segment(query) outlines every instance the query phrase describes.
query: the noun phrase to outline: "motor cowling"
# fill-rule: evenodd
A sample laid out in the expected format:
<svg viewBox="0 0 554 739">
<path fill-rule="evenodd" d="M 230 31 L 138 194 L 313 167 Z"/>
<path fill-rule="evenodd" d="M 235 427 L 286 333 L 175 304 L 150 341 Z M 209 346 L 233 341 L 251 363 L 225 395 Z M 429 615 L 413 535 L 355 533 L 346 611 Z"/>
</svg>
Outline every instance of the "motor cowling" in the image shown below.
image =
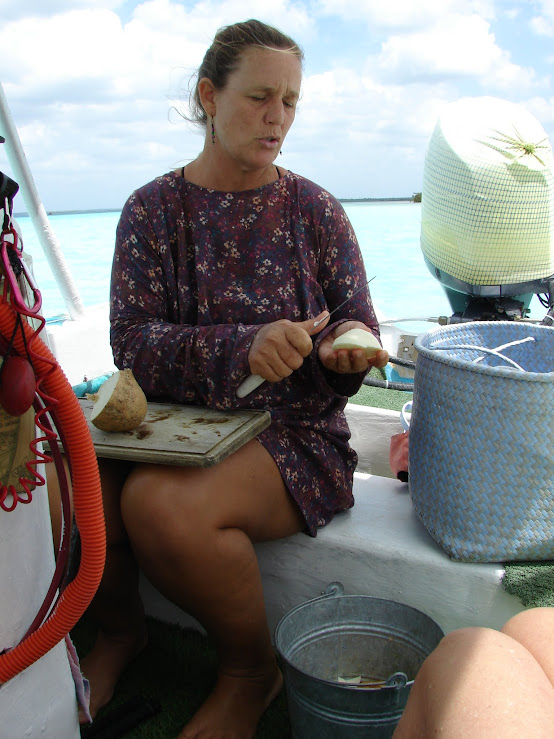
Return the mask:
<svg viewBox="0 0 554 739">
<path fill-rule="evenodd" d="M 463 98 L 443 108 L 429 142 L 425 159 L 422 196 L 421 248 L 428 268 L 441 284 L 456 315 L 467 320 L 511 319 L 526 316 L 532 295 L 546 293 L 546 307 L 554 306 L 554 173 L 552 148 L 545 130 L 532 114 L 520 105 L 492 97 Z"/>
</svg>

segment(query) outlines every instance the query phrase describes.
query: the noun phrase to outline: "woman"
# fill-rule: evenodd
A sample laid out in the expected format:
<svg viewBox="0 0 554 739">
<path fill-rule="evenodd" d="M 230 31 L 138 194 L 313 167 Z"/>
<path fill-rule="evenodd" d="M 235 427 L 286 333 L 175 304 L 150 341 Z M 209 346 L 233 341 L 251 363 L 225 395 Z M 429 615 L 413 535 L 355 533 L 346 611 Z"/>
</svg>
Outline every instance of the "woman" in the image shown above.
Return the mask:
<svg viewBox="0 0 554 739">
<path fill-rule="evenodd" d="M 83 672 L 91 680 L 93 715 L 111 696 L 121 669 L 145 641 L 142 609 L 136 590 L 136 571 L 122 532 L 126 529 L 139 564 L 158 589 L 201 622 L 216 642 L 219 658 L 218 680 L 212 693 L 182 732 L 180 737 L 252 737 L 261 714 L 281 689 L 282 678 L 277 666 L 266 621 L 261 581 L 253 544 L 305 531 L 312 536 L 338 512 L 353 506 L 352 478 L 357 459 L 348 443 L 349 433 L 343 412 L 348 397 L 357 391 L 369 366 L 384 367 L 389 356 L 382 350 L 370 361 L 360 349 L 332 351 L 333 340 L 351 328 L 379 332 L 368 289 L 353 294 L 367 279 L 353 230 L 340 204 L 319 186 L 274 164 L 294 117 L 300 93 L 302 52 L 289 37 L 255 20 L 220 29 L 200 68 L 193 103 L 196 118 L 205 128 L 204 148 L 195 160 L 136 191 L 127 202 L 118 227 L 111 291 L 111 341 L 117 367 L 130 367 L 149 398 L 225 409 L 246 407 L 271 410 L 272 424 L 262 434 L 213 468 L 204 469 L 138 465 L 129 470 L 103 464 L 104 493 L 108 502 L 108 566 L 95 605 L 101 630 L 94 650 L 83 662 Z M 268 381 L 242 400 L 236 396 L 240 384 L 251 373 Z M 330 321 L 328 313 L 352 295 L 352 299 Z M 117 514 L 120 487 L 122 520 Z"/>
<path fill-rule="evenodd" d="M 394 734 L 394 739 L 412 739 L 432 737 L 486 739 L 490 737 L 548 739 L 553 736 L 554 718 L 554 649 L 551 641 L 554 630 L 554 608 L 542 607 L 524 611 L 511 618 L 500 631 L 477 627 L 460 629 L 447 635 L 423 664 L 414 682 L 406 708 Z"/>
</svg>

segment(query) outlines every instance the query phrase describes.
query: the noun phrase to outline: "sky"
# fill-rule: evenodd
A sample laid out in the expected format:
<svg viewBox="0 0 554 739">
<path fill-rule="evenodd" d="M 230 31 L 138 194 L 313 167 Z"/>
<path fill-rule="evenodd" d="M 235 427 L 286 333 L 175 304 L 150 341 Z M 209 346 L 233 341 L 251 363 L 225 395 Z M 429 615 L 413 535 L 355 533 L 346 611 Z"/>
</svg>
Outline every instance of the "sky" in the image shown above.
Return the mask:
<svg viewBox="0 0 554 739">
<path fill-rule="evenodd" d="M 554 0 L 270 0 L 47 0 L 0 0 L 0 79 L 40 197 L 47 211 L 120 209 L 132 191 L 162 173 L 192 161 L 203 147 L 203 135 L 176 111 L 187 111 L 189 83 L 218 27 L 253 17 L 276 26 L 293 37 L 305 52 L 302 92 L 295 119 L 277 163 L 318 183 L 339 198 L 381 198 L 410 197 L 421 190 L 426 147 L 443 106 L 464 97 L 493 96 L 524 105 L 538 120 L 554 142 Z M 13 176 L 4 147 L 0 145 L 0 171 Z M 15 210 L 25 212 L 25 205 L 18 194 Z"/>
</svg>

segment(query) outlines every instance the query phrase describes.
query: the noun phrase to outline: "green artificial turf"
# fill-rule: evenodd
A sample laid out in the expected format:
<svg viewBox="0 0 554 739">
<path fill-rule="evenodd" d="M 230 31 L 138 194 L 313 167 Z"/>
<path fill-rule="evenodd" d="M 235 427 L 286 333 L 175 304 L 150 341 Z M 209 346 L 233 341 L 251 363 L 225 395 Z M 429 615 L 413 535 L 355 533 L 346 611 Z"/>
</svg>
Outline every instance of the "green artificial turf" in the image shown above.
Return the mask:
<svg viewBox="0 0 554 739">
<path fill-rule="evenodd" d="M 111 703 L 98 713 L 96 729 L 107 720 L 107 728 L 94 735 L 95 722 L 81 732 L 83 737 L 92 736 L 96 739 L 114 739 L 121 736 L 131 739 L 174 739 L 208 695 L 216 676 L 216 655 L 214 646 L 208 638 L 197 631 L 147 618 L 149 643 L 142 653 L 137 656 L 122 675 Z M 255 738 L 260 739 L 286 739 L 291 736 L 284 690 L 261 718 Z M 139 705 L 152 707 L 159 710 L 126 733 L 113 733 L 115 721 L 110 724 L 110 716 L 117 716 L 120 708 L 138 698 Z M 94 640 L 94 625 L 84 616 L 72 631 L 71 636 L 81 659 L 90 649 Z M 131 713 L 137 707 L 131 706 Z"/>
<path fill-rule="evenodd" d="M 405 403 L 412 399 L 413 393 L 409 391 L 395 390 L 376 387 L 372 386 L 362 385 L 359 392 L 350 398 L 349 402 L 360 405 L 371 406 L 383 409 L 387 409 L 396 411 L 400 411 Z M 378 370 L 373 369 L 369 374 L 369 378 L 374 378 L 378 380 L 383 380 L 384 374 Z"/>
</svg>

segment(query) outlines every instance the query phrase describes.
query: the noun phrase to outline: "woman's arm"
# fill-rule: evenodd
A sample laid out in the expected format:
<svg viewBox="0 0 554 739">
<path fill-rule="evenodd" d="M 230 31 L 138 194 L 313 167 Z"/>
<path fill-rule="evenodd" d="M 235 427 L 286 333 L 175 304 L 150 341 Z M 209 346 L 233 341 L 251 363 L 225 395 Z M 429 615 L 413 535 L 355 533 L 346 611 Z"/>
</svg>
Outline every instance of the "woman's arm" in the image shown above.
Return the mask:
<svg viewBox="0 0 554 739">
<path fill-rule="evenodd" d="M 131 368 L 148 397 L 178 402 L 207 403 L 216 407 L 228 407 L 235 398 L 236 387 L 248 371 L 248 349 L 259 327 L 229 324 L 198 326 L 194 271 L 187 263 L 182 254 L 177 258 L 172 254 L 179 229 L 168 212 L 162 221 L 159 217 L 162 208 L 145 207 L 139 190 L 125 204 L 118 227 L 112 271 L 110 316 L 111 326 L 111 342 L 116 366 Z"/>
<path fill-rule="evenodd" d="M 320 284 L 323 288 L 328 307 L 330 311 L 352 296 L 332 317 L 332 323 L 319 335 L 314 343 L 314 361 L 316 374 L 322 383 L 331 387 L 337 394 L 352 396 L 358 391 L 365 375 L 371 366 L 384 367 L 388 360 L 387 352 L 380 352 L 369 362 L 361 350 L 341 351 L 340 355 L 332 351 L 332 344 L 335 338 L 353 328 L 363 328 L 371 331 L 379 339 L 379 328 L 371 298 L 369 286 L 354 294 L 367 280 L 363 259 L 354 231 L 341 204 L 332 197 L 324 213 L 324 220 L 317 231 L 321 234 Z"/>
</svg>

